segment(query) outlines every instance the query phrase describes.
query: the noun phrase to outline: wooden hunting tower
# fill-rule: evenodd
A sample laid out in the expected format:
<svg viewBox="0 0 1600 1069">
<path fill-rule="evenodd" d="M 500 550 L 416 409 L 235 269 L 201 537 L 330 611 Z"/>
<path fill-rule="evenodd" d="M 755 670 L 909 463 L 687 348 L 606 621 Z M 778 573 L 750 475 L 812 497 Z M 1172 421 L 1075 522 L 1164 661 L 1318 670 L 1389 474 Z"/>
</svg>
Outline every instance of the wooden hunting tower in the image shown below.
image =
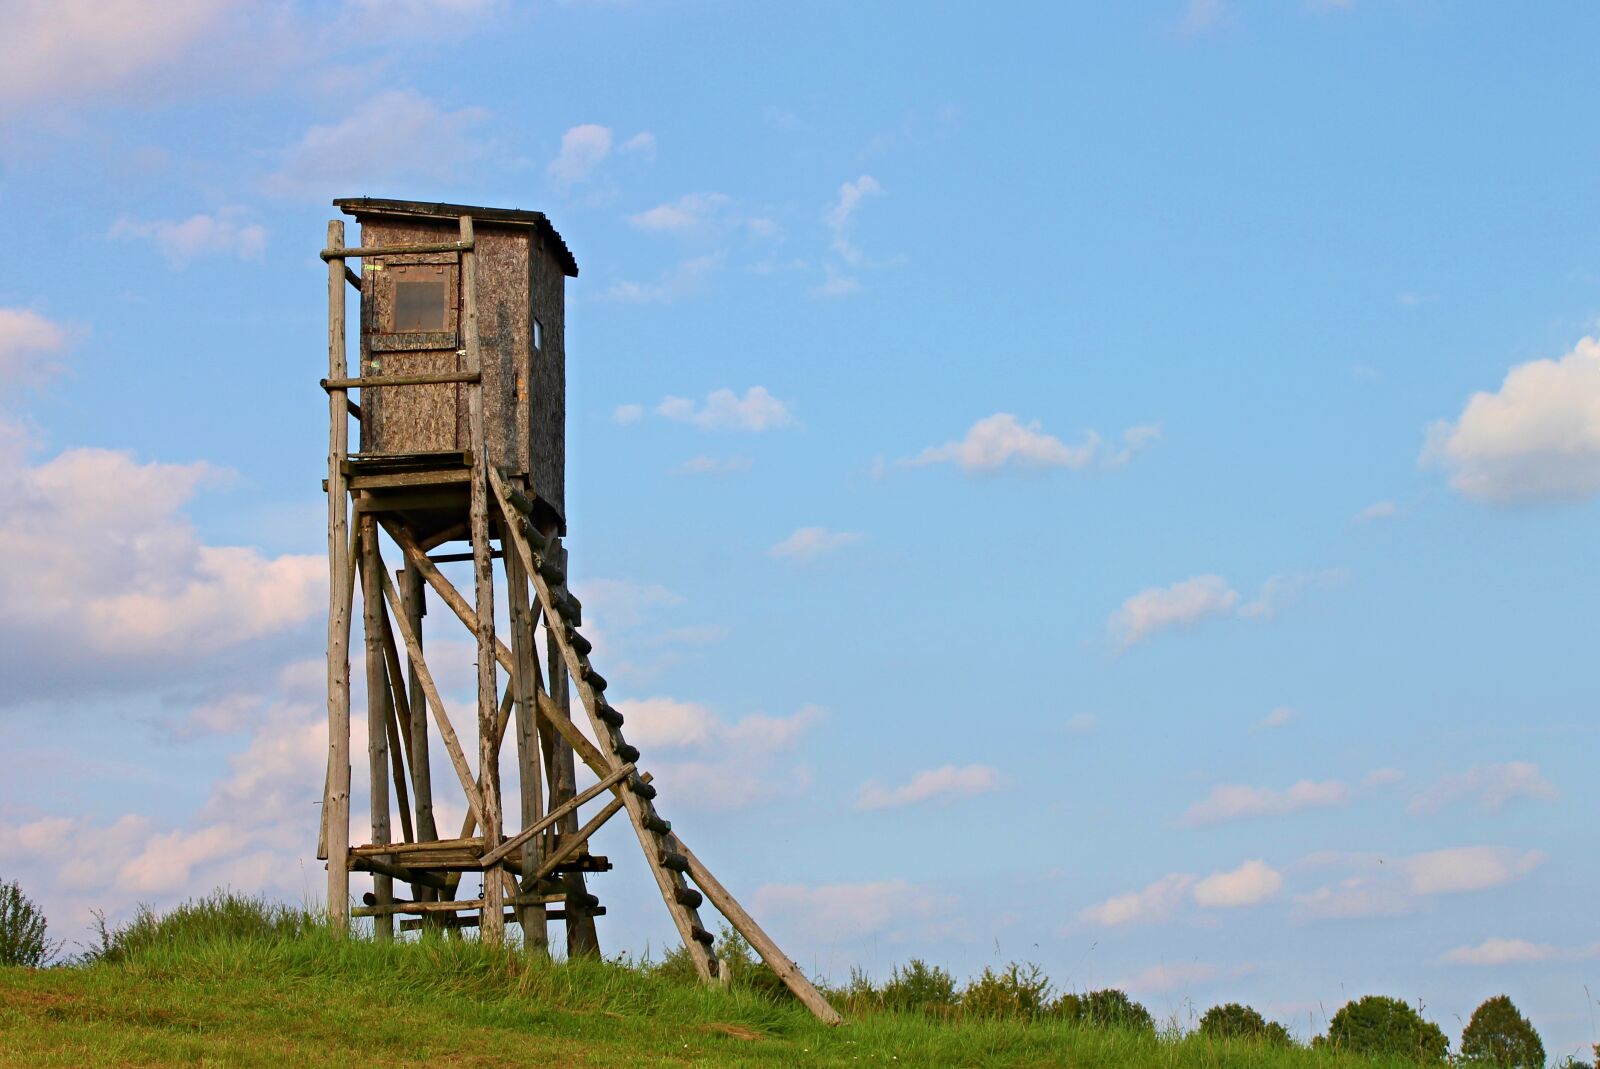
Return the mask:
<svg viewBox="0 0 1600 1069">
<path fill-rule="evenodd" d="M 656 788 L 622 733 L 623 715 L 605 700 L 606 681 L 590 663 L 579 601 L 566 587 L 564 289 L 578 265 L 547 217 L 538 212 L 358 197 L 333 203 L 361 224 L 360 242 L 347 247 L 342 220 L 328 224 L 330 371 L 322 383 L 330 399 L 328 708 L 329 754 L 318 857 L 328 860 L 329 908 L 339 931 L 355 916 L 371 918 L 378 940 L 406 930 L 478 927 L 484 940 L 501 941 L 507 923 L 517 923 L 530 950 L 548 948 L 547 922 L 564 920 L 568 954 L 599 953 L 594 917 L 606 913 L 584 878 L 612 867 L 587 849 L 592 834 L 625 809 L 669 912 L 703 979 L 725 978 L 698 910 L 708 899 L 815 1014 L 834 1023 L 839 1015 L 691 851 L 655 807 Z M 468 627 L 477 645 L 477 761 L 474 769 L 424 657 L 422 624 L 428 592 Z M 350 845 L 350 637 L 357 579 L 362 597 L 371 841 Z M 436 740 L 448 755 L 469 811 L 458 836 L 441 836 L 435 820 L 429 750 Z M 501 746 L 513 723 L 521 831 L 503 832 Z M 359 366 L 350 375 L 346 329 L 346 286 L 359 291 Z M 495 635 L 496 559 L 510 622 L 509 644 Z M 438 565 L 472 561 L 472 597 L 451 583 Z M 372 891 L 351 907 L 351 871 L 371 873 Z M 381 531 L 405 561 L 392 575 L 384 563 Z M 606 803 L 580 827 L 579 807 L 608 795 Z M 474 898 L 460 890 L 464 872 L 482 875 Z M 588 735 L 571 718 L 574 691 L 587 717 Z M 578 790 L 576 760 L 581 759 L 597 782 Z M 349 451 L 350 419 L 359 426 L 358 451 Z M 411 885 L 410 898 L 396 897 L 395 881 Z"/>
</svg>

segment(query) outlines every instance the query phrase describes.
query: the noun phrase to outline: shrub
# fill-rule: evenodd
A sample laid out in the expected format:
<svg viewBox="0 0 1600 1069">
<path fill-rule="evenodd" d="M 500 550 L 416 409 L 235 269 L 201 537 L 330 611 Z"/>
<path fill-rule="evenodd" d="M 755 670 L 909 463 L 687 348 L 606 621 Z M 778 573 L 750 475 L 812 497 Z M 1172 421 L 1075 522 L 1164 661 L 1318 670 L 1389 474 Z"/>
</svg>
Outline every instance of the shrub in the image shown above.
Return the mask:
<svg viewBox="0 0 1600 1069">
<path fill-rule="evenodd" d="M 755 953 L 746 940 L 730 927 L 724 926 L 715 948 L 720 967 L 726 971 L 730 986 L 754 991 L 774 1001 L 785 1000 L 794 997 L 781 980 Z M 652 974 L 684 982 L 698 981 L 698 971 L 686 947 L 680 944 L 665 955 L 660 963 L 647 967 Z"/>
<path fill-rule="evenodd" d="M 997 974 L 987 966 L 978 978 L 970 982 L 960 996 L 960 1006 L 963 1012 L 976 1016 L 993 1018 L 1006 1017 L 1032 1018 L 1043 1014 L 1049 1005 L 1050 982 L 1038 965 L 1013 963 Z"/>
<path fill-rule="evenodd" d="M 60 946 L 47 939 L 47 920 L 41 910 L 23 894 L 17 882 L 0 882 L 0 965 L 19 966 L 37 968 L 53 956 Z"/>
<path fill-rule="evenodd" d="M 1257 1040 L 1274 1044 L 1291 1044 L 1292 1039 L 1286 1028 L 1280 1023 L 1267 1021 L 1253 1008 L 1236 1003 L 1211 1007 L 1201 1018 L 1198 1030 L 1200 1035 L 1213 1039 L 1234 1040 L 1240 1039 Z"/>
<path fill-rule="evenodd" d="M 1462 1035 L 1460 1051 L 1461 1060 L 1466 1064 L 1502 1067 L 1506 1069 L 1542 1069 L 1545 1063 L 1545 1053 L 1541 1039 L 1532 1025 L 1517 1009 L 1509 997 L 1501 995 L 1485 1000 L 1474 1012 Z"/>
<path fill-rule="evenodd" d="M 84 955 L 85 962 L 121 962 L 153 948 L 231 940 L 280 942 L 303 937 L 327 923 L 321 917 L 257 896 L 243 895 L 220 889 L 205 897 L 188 901 L 160 916 L 147 905 L 140 905 L 131 921 L 114 929 L 98 916 L 99 944 Z"/>
<path fill-rule="evenodd" d="M 1090 1026 L 1118 1028 L 1150 1033 L 1156 1032 L 1154 1018 L 1144 1006 L 1117 989 L 1103 989 L 1082 994 L 1065 994 L 1051 1007 L 1051 1012 L 1062 1019 Z"/>
<path fill-rule="evenodd" d="M 1382 996 L 1366 996 L 1346 1004 L 1331 1019 L 1326 1037 L 1320 1037 L 1316 1045 L 1328 1045 L 1345 1052 L 1363 1055 L 1403 1057 L 1424 1064 L 1442 1064 L 1448 1053 L 1448 1040 L 1438 1026 L 1423 1019 L 1419 1013 L 1400 1000 Z"/>
<path fill-rule="evenodd" d="M 957 1002 L 955 983 L 952 974 L 938 966 L 930 966 L 920 959 L 912 959 L 907 966 L 895 968 L 889 980 L 878 994 L 881 1004 L 887 1009 L 904 1011 L 939 1012 L 954 1007 Z"/>
</svg>

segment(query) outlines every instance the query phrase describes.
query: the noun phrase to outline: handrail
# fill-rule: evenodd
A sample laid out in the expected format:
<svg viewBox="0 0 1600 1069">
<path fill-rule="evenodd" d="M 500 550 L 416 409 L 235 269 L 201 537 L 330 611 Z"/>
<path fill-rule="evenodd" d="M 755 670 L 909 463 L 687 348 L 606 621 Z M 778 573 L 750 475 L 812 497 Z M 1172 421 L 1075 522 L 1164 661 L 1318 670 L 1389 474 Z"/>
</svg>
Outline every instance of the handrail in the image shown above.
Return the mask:
<svg viewBox="0 0 1600 1069">
<path fill-rule="evenodd" d="M 319 383 L 325 391 L 398 386 L 462 383 L 481 383 L 481 373 L 474 371 L 464 372 L 445 372 L 430 374 L 387 376 L 375 376 L 359 378 L 323 379 Z"/>
<path fill-rule="evenodd" d="M 321 258 L 325 260 L 441 252 L 466 252 L 474 250 L 474 241 L 442 242 L 344 248 L 327 248 L 321 251 Z"/>
</svg>

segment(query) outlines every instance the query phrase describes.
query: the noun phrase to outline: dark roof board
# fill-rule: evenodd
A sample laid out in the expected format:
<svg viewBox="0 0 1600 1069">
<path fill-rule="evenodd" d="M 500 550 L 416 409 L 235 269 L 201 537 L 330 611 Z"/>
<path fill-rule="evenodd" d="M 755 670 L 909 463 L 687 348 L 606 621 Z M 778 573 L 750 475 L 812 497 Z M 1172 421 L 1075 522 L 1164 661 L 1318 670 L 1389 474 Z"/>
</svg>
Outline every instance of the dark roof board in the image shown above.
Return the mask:
<svg viewBox="0 0 1600 1069">
<path fill-rule="evenodd" d="M 458 218 L 463 215 L 471 216 L 474 220 L 489 223 L 530 226 L 537 230 L 556 251 L 562 262 L 565 274 L 570 277 L 577 277 L 578 269 L 575 259 L 563 239 L 543 213 L 529 210 L 494 208 L 446 203 L 394 200 L 362 197 L 336 199 L 331 203 L 346 214 L 354 216 L 367 215 L 442 218 Z"/>
</svg>

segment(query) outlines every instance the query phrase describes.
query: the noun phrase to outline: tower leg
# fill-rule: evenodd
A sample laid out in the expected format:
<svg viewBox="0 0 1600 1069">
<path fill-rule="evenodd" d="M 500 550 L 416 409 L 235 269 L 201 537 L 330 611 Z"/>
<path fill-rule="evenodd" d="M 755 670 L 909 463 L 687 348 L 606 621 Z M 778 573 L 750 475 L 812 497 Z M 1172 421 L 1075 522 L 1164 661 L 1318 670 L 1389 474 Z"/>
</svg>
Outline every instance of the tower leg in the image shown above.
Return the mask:
<svg viewBox="0 0 1600 1069">
<path fill-rule="evenodd" d="M 344 472 L 348 433 L 347 392 L 331 389 L 328 498 L 329 598 L 327 653 L 327 682 L 329 745 L 327 778 L 323 810 L 328 879 L 327 906 L 334 933 L 344 934 L 349 924 L 349 643 L 352 581 L 349 539 L 348 497 Z M 330 378 L 344 378 L 347 373 L 344 286 L 345 260 L 329 258 L 329 342 Z M 344 223 L 337 220 L 328 222 L 328 249 L 344 248 Z"/>
<path fill-rule="evenodd" d="M 378 551 L 376 520 L 369 514 L 360 516 L 360 559 L 362 586 L 366 669 L 369 775 L 371 822 L 371 841 L 375 846 L 391 843 L 389 775 L 390 756 L 388 747 L 389 695 L 383 644 L 384 613 L 382 587 L 381 562 Z M 375 873 L 373 880 L 376 905 L 390 905 L 394 902 L 392 877 Z M 393 915 L 380 915 L 373 918 L 375 938 L 379 941 L 391 941 L 395 932 Z"/>
<path fill-rule="evenodd" d="M 433 811 L 427 701 L 415 664 L 407 659 L 408 704 L 411 711 L 411 771 L 412 791 L 415 802 L 415 827 L 418 841 L 434 841 L 439 838 Z M 408 567 L 398 572 L 398 587 L 404 612 L 420 645 L 425 604 L 421 579 L 414 569 Z M 414 888 L 417 899 L 424 901 L 438 900 L 439 894 L 436 889 L 418 885 Z M 424 919 L 436 919 L 437 915 L 427 915 Z"/>
<path fill-rule="evenodd" d="M 531 610 L 527 578 L 516 553 L 506 553 L 503 558 L 507 580 L 512 653 L 520 800 L 520 818 L 525 829 L 544 817 L 543 788 L 534 703 L 539 685 L 534 634 L 534 616 Z M 541 902 L 519 907 L 518 915 L 526 949 L 542 953 L 548 953 L 547 910 Z M 532 876 L 540 861 L 542 836 L 534 836 L 522 849 L 522 871 L 525 878 Z M 531 884 L 521 888 L 530 895 L 537 890 Z"/>
<path fill-rule="evenodd" d="M 561 874 L 567 894 L 565 907 L 568 956 L 599 956 L 600 948 L 594 918 L 579 904 L 587 900 L 586 882 L 581 871 Z M 571 744 L 558 735 L 544 739 L 546 761 L 550 783 L 550 804 L 552 808 L 576 794 L 575 757 Z M 556 641 L 547 636 L 546 644 L 550 691 L 557 715 L 571 721 L 571 702 L 568 670 Z M 575 835 L 579 827 L 578 815 L 573 812 L 558 822 L 557 831 L 563 835 Z M 564 569 L 566 551 L 562 548 L 551 550 Z M 561 625 L 546 618 L 546 628 Z"/>
</svg>

